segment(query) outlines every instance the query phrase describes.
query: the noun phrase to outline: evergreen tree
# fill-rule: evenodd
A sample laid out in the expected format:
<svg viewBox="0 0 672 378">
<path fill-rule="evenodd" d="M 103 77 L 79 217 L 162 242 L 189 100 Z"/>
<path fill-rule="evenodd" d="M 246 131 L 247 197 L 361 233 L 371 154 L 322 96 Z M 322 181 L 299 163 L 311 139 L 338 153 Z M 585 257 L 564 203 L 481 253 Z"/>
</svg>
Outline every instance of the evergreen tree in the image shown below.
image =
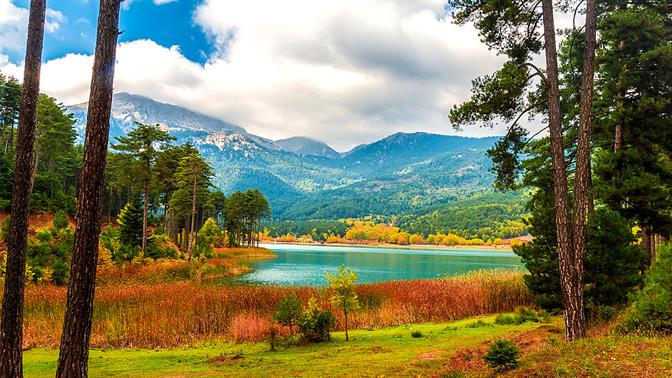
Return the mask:
<svg viewBox="0 0 672 378">
<path fill-rule="evenodd" d="M 148 125 L 137 122 L 134 123 L 136 127 L 125 136 L 117 137 L 118 144 L 113 144 L 113 148 L 129 155 L 137 162 L 137 168 L 135 173 L 141 183 L 143 194 L 143 213 L 141 249 L 144 253 L 147 243 L 147 237 L 150 185 L 152 178 L 152 168 L 158 154 L 157 149 L 160 145 L 171 141 L 175 139 L 166 132 L 162 130 L 158 124 L 154 125 Z"/>
<path fill-rule="evenodd" d="M 591 147 L 593 84 L 596 45 L 597 1 L 586 0 L 586 24 L 582 34 L 584 39 L 580 87 L 571 90 L 578 105 L 577 140 L 572 142 L 575 147 L 573 162 L 566 162 L 563 122 L 567 115 L 562 106 L 568 99 L 562 97 L 554 18 L 554 5 L 552 0 L 541 0 L 532 4 L 523 1 L 503 2 L 495 0 L 478 1 L 455 0 L 448 3 L 455 9 L 454 16 L 457 23 L 474 22 L 484 43 L 490 48 L 507 56 L 508 60 L 497 73 L 473 80 L 472 99 L 451 110 L 450 119 L 456 126 L 479 123 L 491 126 L 496 119 L 512 122 L 506 135 L 491 151 L 500 188 L 511 186 L 519 172 L 518 154 L 524 149 L 527 132 L 519 124 L 520 118 L 529 113 L 545 114 L 548 120 L 550 161 L 557 250 L 564 306 L 566 335 L 569 340 L 584 337 L 585 327 L 582 295 L 585 246 L 585 220 L 587 212 L 593 207 L 589 194 L 591 179 L 590 165 Z M 570 198 L 567 168 L 570 164 L 575 168 L 572 218 L 570 218 Z M 543 51 L 546 59 L 545 71 L 532 64 L 533 56 Z"/>
<path fill-rule="evenodd" d="M 643 243 L 646 254 L 645 269 L 652 259 L 655 251 L 654 235 L 659 234 L 667 238 L 672 233 L 671 200 L 672 165 L 669 160 L 672 150 L 672 54 L 672 9 L 663 2 L 658 1 L 634 3 L 623 1 L 608 2 L 607 11 L 600 20 L 601 46 L 598 57 L 598 76 L 596 84 L 597 99 L 596 104 L 597 137 L 595 143 L 600 149 L 596 165 L 596 196 L 611 208 L 641 227 Z"/>
<path fill-rule="evenodd" d="M 614 306 L 626 303 L 629 295 L 641 282 L 640 268 L 642 256 L 641 247 L 634 245 L 635 239 L 628 224 L 618 213 L 605 209 L 598 209 L 590 215 L 587 226 L 587 243 L 585 273 L 585 289 L 583 294 L 587 304 L 587 311 L 595 311 L 601 306 Z M 529 273 L 524 276 L 525 283 L 534 296 L 535 304 L 547 310 L 562 309 L 562 300 L 557 251 L 553 248 L 554 228 L 551 208 L 541 202 L 549 200 L 548 196 L 543 194 L 536 197 L 531 203 L 530 233 L 535 237 L 532 242 L 514 247 L 514 252 L 520 255 Z"/>
<path fill-rule="evenodd" d="M 204 158 L 197 154 L 192 154 L 182 158 L 175 173 L 175 180 L 178 188 L 174 193 L 170 201 L 170 206 L 173 212 L 179 215 L 185 216 L 189 215 L 189 228 L 187 232 L 187 251 L 188 259 L 191 259 L 193 239 L 195 233 L 197 209 L 198 201 L 200 201 L 208 195 L 208 188 L 211 187 L 212 168 Z"/>
<path fill-rule="evenodd" d="M 143 213 L 141 208 L 137 205 L 137 201 L 129 201 L 124 207 L 119 214 L 117 221 L 120 231 L 120 240 L 123 244 L 134 247 L 138 247 L 141 246 L 143 234 L 142 226 L 143 224 Z"/>
</svg>

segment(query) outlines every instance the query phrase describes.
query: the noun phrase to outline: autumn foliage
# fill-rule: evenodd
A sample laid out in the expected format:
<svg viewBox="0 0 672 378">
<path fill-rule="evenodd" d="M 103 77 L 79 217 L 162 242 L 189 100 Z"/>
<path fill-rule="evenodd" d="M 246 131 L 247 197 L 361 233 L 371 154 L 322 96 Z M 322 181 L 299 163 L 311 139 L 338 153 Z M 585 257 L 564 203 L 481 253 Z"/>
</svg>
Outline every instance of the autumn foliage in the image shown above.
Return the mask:
<svg viewBox="0 0 672 378">
<path fill-rule="evenodd" d="M 146 283 L 100 286 L 96 291 L 94 318 L 91 342 L 93 347 L 171 347 L 215 340 L 256 341 L 267 337 L 276 304 L 294 290 L 304 306 L 310 297 L 319 298 L 320 305 L 339 315 L 337 328 L 342 329 L 344 320 L 341 313 L 333 309 L 329 299 L 332 294 L 325 288 L 294 288 L 270 286 L 221 285 L 192 282 Z M 356 286 L 361 307 L 350 315 L 349 321 L 352 328 L 373 328 L 412 323 L 448 321 L 465 317 L 512 310 L 518 306 L 531 304 L 531 297 L 524 285 L 521 272 L 475 272 L 467 275 L 434 280 L 394 281 Z M 25 325 L 25 344 L 53 348 L 58 345 L 65 304 L 66 288 L 47 285 L 31 285 L 26 290 Z"/>
</svg>

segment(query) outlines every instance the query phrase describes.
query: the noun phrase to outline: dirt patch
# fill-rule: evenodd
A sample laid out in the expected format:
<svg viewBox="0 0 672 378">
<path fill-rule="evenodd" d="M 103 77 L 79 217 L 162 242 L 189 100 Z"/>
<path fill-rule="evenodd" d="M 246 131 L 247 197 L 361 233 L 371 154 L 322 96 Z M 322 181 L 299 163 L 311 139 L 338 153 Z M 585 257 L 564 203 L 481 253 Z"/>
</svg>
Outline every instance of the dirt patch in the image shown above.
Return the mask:
<svg viewBox="0 0 672 378">
<path fill-rule="evenodd" d="M 437 360 L 443 358 L 447 352 L 442 350 L 438 350 L 436 351 L 432 351 L 424 353 L 421 354 L 416 357 L 416 361 L 422 361 Z"/>
</svg>

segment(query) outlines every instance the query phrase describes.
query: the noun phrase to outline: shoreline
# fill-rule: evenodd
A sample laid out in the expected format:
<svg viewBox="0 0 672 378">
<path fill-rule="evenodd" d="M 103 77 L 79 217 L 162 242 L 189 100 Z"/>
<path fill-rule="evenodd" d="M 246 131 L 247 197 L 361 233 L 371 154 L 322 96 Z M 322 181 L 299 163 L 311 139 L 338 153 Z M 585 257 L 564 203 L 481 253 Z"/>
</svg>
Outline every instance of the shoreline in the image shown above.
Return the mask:
<svg viewBox="0 0 672 378">
<path fill-rule="evenodd" d="M 493 245 L 483 245 L 479 246 L 475 245 L 455 245 L 451 246 L 441 245 L 413 244 L 415 245 L 402 245 L 381 243 L 377 244 L 351 243 L 324 243 L 314 242 L 310 243 L 288 242 L 264 241 L 260 244 L 274 245 L 272 244 L 283 245 L 310 246 L 320 247 L 325 246 L 361 248 L 376 248 L 380 249 L 384 248 L 391 249 L 412 250 L 416 250 L 420 251 L 425 250 L 445 250 L 468 249 L 478 250 L 499 251 L 512 251 L 512 248 L 508 245 L 495 246 Z"/>
</svg>

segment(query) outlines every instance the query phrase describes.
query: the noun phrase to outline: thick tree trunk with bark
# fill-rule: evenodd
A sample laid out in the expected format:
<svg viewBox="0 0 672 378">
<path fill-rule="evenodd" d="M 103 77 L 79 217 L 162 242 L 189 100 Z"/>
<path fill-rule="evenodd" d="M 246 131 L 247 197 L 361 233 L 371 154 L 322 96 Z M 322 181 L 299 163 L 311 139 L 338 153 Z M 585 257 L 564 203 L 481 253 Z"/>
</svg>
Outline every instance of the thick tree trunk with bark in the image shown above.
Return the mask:
<svg viewBox="0 0 672 378">
<path fill-rule="evenodd" d="M 544 26 L 545 52 L 547 71 L 549 129 L 551 144 L 552 163 L 554 187 L 553 186 L 556 215 L 557 249 L 559 259 L 559 265 L 562 293 L 565 315 L 566 335 L 568 339 L 575 339 L 577 332 L 575 327 L 577 312 L 582 309 L 577 304 L 575 293 L 580 291 L 573 272 L 573 264 L 572 237 L 569 225 L 568 187 L 564 156 L 562 125 L 560 106 L 559 83 L 557 55 L 553 8 L 552 0 L 542 0 L 542 14 Z M 582 303 L 582 296 L 577 301 Z"/>
<path fill-rule="evenodd" d="M 192 260 L 191 259 L 192 253 L 192 241 L 194 237 L 194 233 L 196 218 L 196 211 L 197 189 L 197 179 L 196 175 L 194 175 L 192 191 L 192 203 L 191 220 L 190 224 L 188 242 L 187 247 L 188 261 Z"/>
<path fill-rule="evenodd" d="M 585 33 L 586 41 L 586 49 L 582 77 L 578 138 L 575 177 L 573 231 L 573 237 L 574 241 L 572 266 L 572 279 L 577 284 L 570 286 L 574 291 L 569 294 L 571 303 L 566 306 L 571 313 L 566 312 L 566 322 L 568 339 L 582 338 L 585 334 L 585 326 L 583 296 L 584 268 L 586 221 L 591 199 L 589 193 L 591 178 L 591 140 L 593 89 L 595 66 L 596 36 L 597 22 L 597 7 L 596 0 L 587 0 Z"/>
<path fill-rule="evenodd" d="M 146 167 L 146 172 L 147 178 L 144 183 L 143 190 L 144 201 L 143 202 L 143 222 L 142 237 L 141 250 L 144 256 L 147 243 L 148 233 L 148 221 L 149 191 L 149 185 L 150 169 L 151 169 L 148 163 Z"/>
<path fill-rule="evenodd" d="M 32 177 L 34 158 L 33 159 L 39 89 L 46 8 L 46 0 L 32 0 L 30 7 L 24 75 L 19 124 L 11 210 L 11 221 L 9 237 L 0 334 L 0 377 L 22 377 L 22 336 L 24 293 L 24 282 L 31 195 L 33 182 Z"/>
<path fill-rule="evenodd" d="M 121 0 L 101 0 L 94 62 L 90 93 L 83 161 L 78 197 L 77 222 L 70 277 L 57 372 L 56 377 L 86 377 L 88 373 L 88 353 L 92 319 L 102 202 L 102 198 L 109 133 L 109 126 L 112 100 L 119 15 Z"/>
</svg>

